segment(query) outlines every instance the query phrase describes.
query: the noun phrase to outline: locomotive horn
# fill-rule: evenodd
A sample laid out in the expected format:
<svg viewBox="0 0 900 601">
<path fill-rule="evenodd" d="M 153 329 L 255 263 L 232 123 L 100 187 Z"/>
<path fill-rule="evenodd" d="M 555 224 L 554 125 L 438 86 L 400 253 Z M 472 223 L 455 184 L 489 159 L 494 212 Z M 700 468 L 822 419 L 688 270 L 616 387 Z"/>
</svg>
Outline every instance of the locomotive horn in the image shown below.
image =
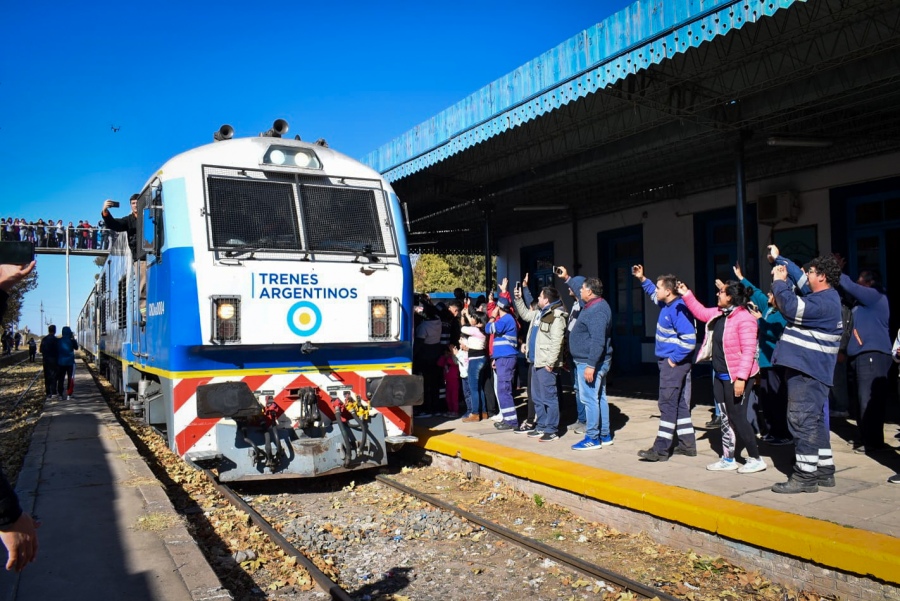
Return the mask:
<svg viewBox="0 0 900 601">
<path fill-rule="evenodd" d="M 286 120 L 280 119 L 276 119 L 273 124 L 272 128 L 265 132 L 260 134 L 260 136 L 265 137 L 279 137 L 288 132 L 289 126 Z"/>
<path fill-rule="evenodd" d="M 225 124 L 220 127 L 218 131 L 214 132 L 214 140 L 216 141 L 227 140 L 232 138 L 234 134 L 234 130 L 233 127 L 227 124 Z"/>
</svg>

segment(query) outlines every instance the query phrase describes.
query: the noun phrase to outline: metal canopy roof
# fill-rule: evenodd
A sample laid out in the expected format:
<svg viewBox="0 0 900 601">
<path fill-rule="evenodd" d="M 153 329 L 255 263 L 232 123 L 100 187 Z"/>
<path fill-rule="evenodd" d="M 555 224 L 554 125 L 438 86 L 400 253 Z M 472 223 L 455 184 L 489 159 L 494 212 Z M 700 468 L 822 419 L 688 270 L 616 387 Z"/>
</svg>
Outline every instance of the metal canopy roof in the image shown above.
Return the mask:
<svg viewBox="0 0 900 601">
<path fill-rule="evenodd" d="M 748 0 L 711 2 L 654 0 L 640 2 L 570 40 L 369 155 L 366 160 L 387 175 L 409 212 L 411 252 L 483 252 L 483 214 L 489 209 L 494 238 L 735 184 L 735 144 L 744 138 L 745 172 L 750 181 L 810 167 L 900 150 L 900 0 Z M 547 71 L 553 56 L 556 86 L 519 102 L 515 94 L 526 94 L 529 86 L 509 87 L 529 70 Z M 826 147 L 777 147 L 766 144 L 771 135 L 797 140 L 799 136 L 833 143 Z M 584 53 L 604 57 L 568 76 Z M 487 120 L 476 106 L 499 106 Z M 614 50 L 596 48 L 603 39 L 619 44 Z M 507 94 L 499 93 L 502 82 L 509 83 Z M 589 48 L 579 54 L 579 39 Z"/>
</svg>

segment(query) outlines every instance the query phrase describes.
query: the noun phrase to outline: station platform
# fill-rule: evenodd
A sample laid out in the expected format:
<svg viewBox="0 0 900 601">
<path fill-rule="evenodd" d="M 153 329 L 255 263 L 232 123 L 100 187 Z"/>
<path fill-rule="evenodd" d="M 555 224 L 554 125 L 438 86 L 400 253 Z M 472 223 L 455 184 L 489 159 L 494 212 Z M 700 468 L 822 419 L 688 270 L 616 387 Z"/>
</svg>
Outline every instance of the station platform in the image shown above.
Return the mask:
<svg viewBox="0 0 900 601">
<path fill-rule="evenodd" d="M 188 601 L 231 599 L 230 593 L 223 589 L 159 483 L 102 398 L 88 371 L 77 365 L 75 393 L 66 401 L 48 400 L 34 433 L 16 488 L 23 509 L 40 519 L 38 559 L 18 574 L 0 570 L 0 599 L 20 601 L 44 601 L 55 599 L 73 601 L 110 599 Z"/>
<path fill-rule="evenodd" d="M 760 443 L 761 454 L 769 466 L 766 471 L 753 474 L 708 471 L 705 466 L 718 460 L 721 449 L 720 432 L 701 427 L 711 418 L 710 407 L 694 407 L 692 414 L 698 440 L 698 457 L 674 455 L 666 462 L 653 463 L 641 461 L 637 451 L 651 447 L 657 432 L 659 415 L 656 400 L 610 396 L 610 416 L 615 443 L 597 450 L 575 451 L 569 447 L 584 437 L 562 427 L 559 440 L 543 443 L 522 434 L 494 429 L 492 420 L 464 424 L 460 419 L 436 418 L 420 419 L 415 423 L 420 445 L 427 450 L 617 507 L 627 509 L 768 551 L 884 583 L 891 594 L 900 594 L 900 485 L 888 483 L 887 478 L 900 470 L 900 448 L 874 457 L 854 453 L 849 441 L 855 427 L 844 419 L 832 424 L 832 444 L 836 468 L 836 486 L 813 493 L 786 495 L 770 492 L 772 484 L 786 480 L 793 466 L 793 445 L 774 447 Z M 562 425 L 574 422 L 574 401 L 570 395 L 562 400 Z M 898 446 L 896 424 L 885 427 L 885 438 L 894 448 Z M 524 403 L 518 408 L 523 417 Z"/>
</svg>

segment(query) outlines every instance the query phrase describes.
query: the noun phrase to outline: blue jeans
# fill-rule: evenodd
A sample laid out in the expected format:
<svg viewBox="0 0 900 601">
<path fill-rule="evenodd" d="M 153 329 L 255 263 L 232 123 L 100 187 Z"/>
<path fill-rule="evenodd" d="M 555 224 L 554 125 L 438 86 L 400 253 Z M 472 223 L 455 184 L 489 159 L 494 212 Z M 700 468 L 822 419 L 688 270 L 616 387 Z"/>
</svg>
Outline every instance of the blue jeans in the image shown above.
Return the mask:
<svg viewBox="0 0 900 601">
<path fill-rule="evenodd" d="M 485 396 L 480 384 L 480 376 L 487 359 L 484 355 L 483 357 L 469 358 L 467 382 L 469 390 L 469 394 L 466 399 L 468 413 L 471 414 L 487 413 Z"/>
<path fill-rule="evenodd" d="M 605 391 L 606 374 L 599 369 L 595 371 L 593 383 L 586 383 L 584 374 L 588 365 L 576 362 L 576 382 L 579 405 L 584 406 L 586 430 L 585 436 L 594 439 L 609 435 L 609 413 L 608 404 L 605 394 L 601 394 Z"/>
<path fill-rule="evenodd" d="M 549 371 L 544 367 L 535 367 L 531 365 L 532 375 L 533 397 L 536 425 L 537 431 L 557 433 L 559 424 L 559 408 L 556 375 L 555 371 Z"/>
</svg>

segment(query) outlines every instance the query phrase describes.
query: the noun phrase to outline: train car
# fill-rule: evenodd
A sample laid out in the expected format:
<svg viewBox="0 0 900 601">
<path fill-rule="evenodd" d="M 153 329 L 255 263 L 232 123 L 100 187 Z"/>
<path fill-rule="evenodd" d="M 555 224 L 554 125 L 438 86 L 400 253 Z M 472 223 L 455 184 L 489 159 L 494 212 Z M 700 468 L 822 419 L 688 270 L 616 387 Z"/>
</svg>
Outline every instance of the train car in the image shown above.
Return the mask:
<svg viewBox="0 0 900 601">
<path fill-rule="evenodd" d="M 78 338 L 80 350 L 92 361 L 97 357 L 97 345 L 99 337 L 98 310 L 96 288 L 96 283 L 79 314 L 76 324 L 76 330 Z"/>
<path fill-rule="evenodd" d="M 166 435 L 171 448 L 185 458 L 216 464 L 221 481 L 312 476 L 385 465 L 388 453 L 413 440 L 412 407 L 422 403 L 423 381 L 411 373 L 413 332 L 412 273 L 399 199 L 379 173 L 319 142 L 314 144 L 283 138 L 288 126 L 282 119 L 257 137 L 235 138 L 229 125 L 215 133 L 213 142 L 169 159 L 146 183 L 137 202 L 137 232 L 131 245 L 126 235 L 119 234 L 79 320 L 82 342 L 94 349 L 101 372 L 120 390 L 133 410 Z"/>
</svg>

